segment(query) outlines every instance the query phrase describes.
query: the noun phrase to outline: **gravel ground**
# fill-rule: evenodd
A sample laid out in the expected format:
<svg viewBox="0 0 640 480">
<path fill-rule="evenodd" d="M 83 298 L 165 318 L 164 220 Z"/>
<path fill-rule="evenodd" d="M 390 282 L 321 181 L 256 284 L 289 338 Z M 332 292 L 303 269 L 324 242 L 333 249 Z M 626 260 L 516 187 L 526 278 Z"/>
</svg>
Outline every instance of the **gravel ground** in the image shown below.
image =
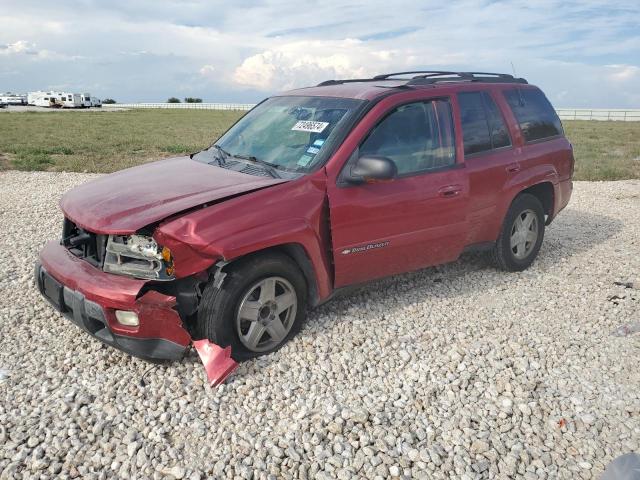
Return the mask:
<svg viewBox="0 0 640 480">
<path fill-rule="evenodd" d="M 207 387 L 204 370 L 194 354 L 180 362 L 157 367 L 148 373 L 146 387 L 139 380 L 150 365 L 99 344 L 61 317 L 38 296 L 32 282 L 32 265 L 44 240 L 60 235 L 61 217 L 55 206 L 62 193 L 92 175 L 0 172 L 0 249 L 3 255 L 0 282 L 0 478 L 114 478 L 390 478 L 598 478 L 607 463 L 623 453 L 640 450 L 640 334 L 619 338 L 611 334 L 619 324 L 639 320 L 640 278 L 640 182 L 577 183 L 572 203 L 548 230 L 539 258 L 526 273 L 508 274 L 493 270 L 482 255 L 467 256 L 454 264 L 381 281 L 316 309 L 299 335 L 276 354 L 243 364 L 222 388 Z M 617 281 L 634 283 L 633 289 L 613 284 Z"/>
</svg>

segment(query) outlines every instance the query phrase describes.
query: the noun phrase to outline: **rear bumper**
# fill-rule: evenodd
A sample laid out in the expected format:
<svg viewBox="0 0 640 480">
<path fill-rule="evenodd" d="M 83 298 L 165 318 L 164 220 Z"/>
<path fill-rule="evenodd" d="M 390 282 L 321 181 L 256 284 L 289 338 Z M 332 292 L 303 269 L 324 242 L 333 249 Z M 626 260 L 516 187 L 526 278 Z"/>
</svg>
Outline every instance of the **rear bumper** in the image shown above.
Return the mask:
<svg viewBox="0 0 640 480">
<path fill-rule="evenodd" d="M 175 309 L 175 298 L 151 291 L 139 297 L 139 293 L 144 281 L 108 274 L 75 257 L 57 242 L 49 242 L 42 251 L 35 267 L 35 282 L 41 294 L 61 313 L 79 327 L 102 342 L 132 355 L 148 360 L 176 360 L 183 356 L 192 340 Z M 140 323 L 138 327 L 125 326 L 118 323 L 114 315 L 117 309 L 137 312 Z"/>
</svg>

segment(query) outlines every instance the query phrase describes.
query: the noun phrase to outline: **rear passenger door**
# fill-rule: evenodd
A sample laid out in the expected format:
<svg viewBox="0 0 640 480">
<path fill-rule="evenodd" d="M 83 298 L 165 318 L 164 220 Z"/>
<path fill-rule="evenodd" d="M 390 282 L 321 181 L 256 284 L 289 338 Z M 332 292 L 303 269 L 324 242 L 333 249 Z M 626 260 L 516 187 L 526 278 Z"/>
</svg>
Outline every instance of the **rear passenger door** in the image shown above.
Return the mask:
<svg viewBox="0 0 640 480">
<path fill-rule="evenodd" d="M 469 225 L 468 235 L 466 241 L 466 245 L 495 241 L 502 221 L 499 208 L 503 190 L 510 176 L 517 174 L 520 168 L 516 151 L 505 119 L 491 94 L 487 91 L 468 91 L 458 93 L 457 97 L 463 137 L 465 161 L 469 179 L 470 191 L 470 198 L 468 219 Z"/>
</svg>

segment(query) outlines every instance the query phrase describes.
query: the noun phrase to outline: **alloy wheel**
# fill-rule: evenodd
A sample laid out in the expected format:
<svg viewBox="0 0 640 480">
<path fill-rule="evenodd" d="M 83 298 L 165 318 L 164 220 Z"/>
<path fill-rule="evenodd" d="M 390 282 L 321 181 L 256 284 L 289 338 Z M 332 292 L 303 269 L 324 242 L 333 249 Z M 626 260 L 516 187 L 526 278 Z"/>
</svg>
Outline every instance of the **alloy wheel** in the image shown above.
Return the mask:
<svg viewBox="0 0 640 480">
<path fill-rule="evenodd" d="M 511 230 L 510 239 L 510 247 L 515 258 L 520 260 L 524 259 L 531 253 L 535 246 L 538 238 L 538 218 L 533 210 L 527 209 L 520 213 L 516 218 Z"/>
<path fill-rule="evenodd" d="M 235 328 L 241 343 L 248 349 L 255 352 L 262 352 L 270 350 L 276 347 L 287 337 L 295 321 L 298 303 L 295 289 L 289 281 L 281 277 L 269 277 L 259 281 L 251 286 L 246 292 L 240 303 L 236 317 Z"/>
</svg>

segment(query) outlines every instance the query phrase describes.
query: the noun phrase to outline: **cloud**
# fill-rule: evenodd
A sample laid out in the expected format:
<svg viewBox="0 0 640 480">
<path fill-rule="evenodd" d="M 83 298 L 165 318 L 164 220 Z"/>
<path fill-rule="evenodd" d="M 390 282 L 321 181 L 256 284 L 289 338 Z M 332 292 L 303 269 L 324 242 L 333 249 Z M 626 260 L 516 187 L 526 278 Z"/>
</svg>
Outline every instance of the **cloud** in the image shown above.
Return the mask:
<svg viewBox="0 0 640 480">
<path fill-rule="evenodd" d="M 365 75 L 366 69 L 364 61 L 369 52 L 364 49 L 362 41 L 351 39 L 339 41 L 319 41 L 286 43 L 278 47 L 247 57 L 235 71 L 232 79 L 239 84 L 266 90 L 273 89 L 287 89 L 315 82 L 322 78 L 359 77 Z"/>
<path fill-rule="evenodd" d="M 204 77 L 211 77 L 216 72 L 216 68 L 212 65 L 206 65 L 202 66 L 199 71 L 200 75 Z"/>
<path fill-rule="evenodd" d="M 0 55 L 24 56 L 28 56 L 33 59 L 57 60 L 70 59 L 81 59 L 81 56 L 71 56 L 44 49 L 39 51 L 36 47 L 36 44 L 23 40 L 18 40 L 16 42 L 4 45 L 0 45 Z"/>
<path fill-rule="evenodd" d="M 22 40 L 15 41 L 17 42 L 4 45 L 0 45 L 0 54 L 5 55 L 35 54 L 34 45 L 29 42 Z"/>
<path fill-rule="evenodd" d="M 100 0 L 4 0 L 0 20 L 0 56 L 11 60 L 0 62 L 0 85 L 11 90 L 45 89 L 54 84 L 66 84 L 123 101 L 162 100 L 174 95 L 195 96 L 215 101 L 253 102 L 282 89 L 311 85 L 330 78 L 358 77 L 393 71 L 417 69 L 445 69 L 511 71 L 511 61 L 515 64 L 518 74 L 541 86 L 557 106 L 620 107 L 640 107 L 640 5 L 637 0 L 570 0 L 541 0 L 534 5 L 523 0 L 458 0 L 448 3 L 437 0 L 397 0 L 391 3 L 385 0 L 325 0 L 320 7 L 302 8 L 291 0 L 239 0 L 232 2 L 197 0 L 149 0 L 104 2 Z"/>
<path fill-rule="evenodd" d="M 606 68 L 610 70 L 610 73 L 607 75 L 610 80 L 617 83 L 621 82 L 622 83 L 631 81 L 636 79 L 640 82 L 640 67 L 633 65 L 606 65 Z"/>
<path fill-rule="evenodd" d="M 263 90 L 282 90 L 311 85 L 327 79 L 354 78 L 367 78 L 384 71 L 405 70 L 424 65 L 428 57 L 437 58 L 437 65 L 446 65 L 461 61 L 464 57 L 458 54 L 438 53 L 427 48 L 419 54 L 409 48 L 385 50 L 375 44 L 356 39 L 346 39 L 331 41 L 305 41 L 285 43 L 276 47 L 248 57 L 236 68 L 232 78 L 238 84 L 252 87 Z"/>
</svg>

